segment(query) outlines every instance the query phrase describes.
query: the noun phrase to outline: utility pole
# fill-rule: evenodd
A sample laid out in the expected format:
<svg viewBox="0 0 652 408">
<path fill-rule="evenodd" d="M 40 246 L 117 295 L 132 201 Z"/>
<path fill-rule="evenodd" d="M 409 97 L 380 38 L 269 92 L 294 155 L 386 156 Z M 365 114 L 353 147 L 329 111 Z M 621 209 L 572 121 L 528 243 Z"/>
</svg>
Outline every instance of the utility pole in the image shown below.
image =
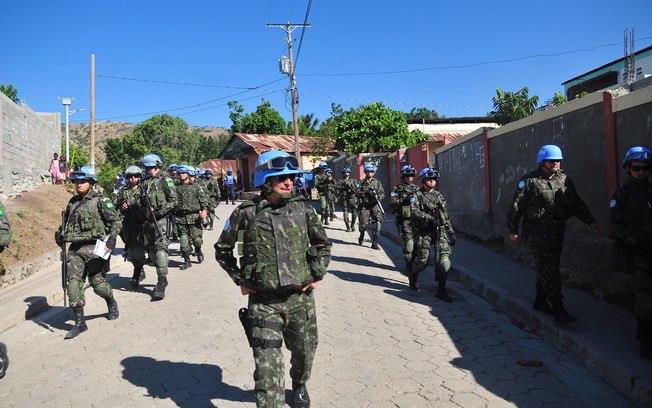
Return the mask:
<svg viewBox="0 0 652 408">
<path fill-rule="evenodd" d="M 312 25 L 308 23 L 292 23 L 288 22 L 283 24 L 271 23 L 267 23 L 266 26 L 270 28 L 282 28 L 286 33 L 286 39 L 289 57 L 289 68 L 288 73 L 290 81 L 290 87 L 292 107 L 295 155 L 299 164 L 299 168 L 303 169 L 299 143 L 299 135 L 297 99 L 297 92 L 294 66 L 292 31 L 297 28 L 307 28 Z"/>
<path fill-rule="evenodd" d="M 91 160 L 90 166 L 95 170 L 95 55 L 91 53 L 90 82 L 90 162 Z"/>
</svg>

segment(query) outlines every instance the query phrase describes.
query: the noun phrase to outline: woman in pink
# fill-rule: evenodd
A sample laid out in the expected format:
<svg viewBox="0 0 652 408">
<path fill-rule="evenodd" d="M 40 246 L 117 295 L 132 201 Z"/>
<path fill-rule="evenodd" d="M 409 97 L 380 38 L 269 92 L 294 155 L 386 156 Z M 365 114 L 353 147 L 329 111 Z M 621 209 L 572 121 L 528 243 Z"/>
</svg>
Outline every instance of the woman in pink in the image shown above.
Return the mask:
<svg viewBox="0 0 652 408">
<path fill-rule="evenodd" d="M 63 180 L 63 178 L 60 169 L 59 157 L 58 153 L 54 153 L 53 158 L 51 161 L 49 170 L 52 178 L 52 183 L 55 184 L 60 184 L 61 180 Z"/>
</svg>

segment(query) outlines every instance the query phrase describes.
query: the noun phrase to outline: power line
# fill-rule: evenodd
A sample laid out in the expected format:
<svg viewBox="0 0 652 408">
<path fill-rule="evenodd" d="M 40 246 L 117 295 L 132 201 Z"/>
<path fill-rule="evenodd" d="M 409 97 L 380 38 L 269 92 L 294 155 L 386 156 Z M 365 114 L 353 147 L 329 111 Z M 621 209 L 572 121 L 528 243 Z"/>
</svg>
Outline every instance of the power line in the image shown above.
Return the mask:
<svg viewBox="0 0 652 408">
<path fill-rule="evenodd" d="M 297 49 L 297 52 L 294 65 L 295 73 L 296 71 L 296 67 L 298 64 L 300 54 L 306 26 L 308 24 L 308 20 L 310 11 L 312 4 L 312 0 L 308 0 L 308 3 L 304 19 L 304 21 L 299 42 Z"/>
<path fill-rule="evenodd" d="M 272 94 L 282 91 L 286 90 L 288 88 L 283 88 L 277 89 L 275 90 L 260 94 L 236 100 L 236 102 L 240 102 Z M 216 108 L 228 105 L 228 103 L 224 103 L 217 105 L 203 108 L 187 112 L 180 113 L 179 116 L 183 116 L 189 114 Z"/>
<path fill-rule="evenodd" d="M 466 68 L 471 68 L 479 66 L 494 64 L 506 63 L 538 58 L 555 57 L 576 53 L 590 52 L 601 48 L 619 45 L 623 44 L 619 42 L 617 43 L 610 43 L 597 45 L 589 48 L 568 50 L 555 53 L 544 53 L 525 56 L 485 61 L 468 64 L 446 65 L 442 66 L 426 67 L 422 67 L 399 70 L 378 71 L 358 72 L 346 72 L 338 73 L 334 72 L 328 73 L 305 73 L 300 75 L 307 76 L 355 76 L 378 75 L 386 75 L 410 73 L 429 71 L 453 69 Z M 652 36 L 643 37 L 636 39 L 639 41 L 652 39 Z"/>
<path fill-rule="evenodd" d="M 175 81 L 170 81 L 158 80 L 139 78 L 135 78 L 120 76 L 108 75 L 100 74 L 96 74 L 97 77 L 120 80 L 140 82 L 161 84 L 165 84 L 187 86 L 200 87 L 219 88 L 232 89 L 255 90 L 267 85 L 277 82 L 284 79 L 284 77 L 282 77 L 264 84 L 252 87 L 222 85 L 208 84 L 194 83 Z"/>
</svg>

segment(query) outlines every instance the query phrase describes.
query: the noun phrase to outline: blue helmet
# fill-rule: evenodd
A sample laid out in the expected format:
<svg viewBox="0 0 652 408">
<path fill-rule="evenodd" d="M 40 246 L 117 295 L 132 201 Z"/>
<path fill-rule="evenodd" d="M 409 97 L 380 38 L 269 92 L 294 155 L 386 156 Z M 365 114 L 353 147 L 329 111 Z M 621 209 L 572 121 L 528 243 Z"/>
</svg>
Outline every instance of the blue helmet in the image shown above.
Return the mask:
<svg viewBox="0 0 652 408">
<path fill-rule="evenodd" d="M 124 174 L 121 173 L 116 175 L 116 180 L 117 184 L 121 187 L 125 187 L 127 184 L 127 180 Z"/>
<path fill-rule="evenodd" d="M 140 161 L 143 165 L 145 167 L 159 167 L 161 166 L 162 162 L 161 158 L 157 155 L 152 153 L 144 155 Z"/>
<path fill-rule="evenodd" d="M 622 169 L 626 169 L 632 161 L 636 161 L 645 162 L 648 164 L 652 164 L 652 150 L 644 146 L 634 146 L 629 149 L 626 153 L 623 161 L 621 165 Z"/>
<path fill-rule="evenodd" d="M 266 181 L 268 177 L 296 174 L 302 173 L 303 171 L 299 169 L 297 158 L 289 153 L 279 150 L 273 150 L 262 153 L 257 159 L 253 177 L 255 187 L 261 187 Z"/>
<path fill-rule="evenodd" d="M 328 174 L 332 174 L 332 169 L 327 167 L 325 170 L 325 173 Z"/>
<path fill-rule="evenodd" d="M 375 172 L 376 170 L 376 166 L 371 162 L 366 162 L 363 167 L 364 172 Z"/>
<path fill-rule="evenodd" d="M 193 175 L 194 174 L 194 170 L 191 166 L 183 164 L 177 167 L 177 173 L 179 174 L 184 173 L 189 175 Z"/>
<path fill-rule="evenodd" d="M 178 167 L 178 165 L 173 163 L 174 164 L 170 164 L 167 169 L 169 170 L 167 171 L 176 171 Z"/>
<path fill-rule="evenodd" d="M 419 176 L 419 180 L 423 181 L 427 179 L 433 179 L 438 180 L 440 176 L 438 170 L 429 167 L 425 167 L 420 171 Z"/>
<path fill-rule="evenodd" d="M 233 173 L 231 169 L 228 169 L 227 171 L 227 175 L 232 175 L 232 173 Z"/>
<path fill-rule="evenodd" d="M 318 165 L 319 168 L 321 169 L 325 169 L 329 166 L 328 165 L 326 162 L 322 161 L 320 161 Z"/>
<path fill-rule="evenodd" d="M 70 180 L 74 182 L 77 181 L 88 181 L 97 182 L 97 176 L 95 171 L 92 167 L 88 165 L 83 165 L 79 170 L 71 172 L 70 176 Z"/>
<path fill-rule="evenodd" d="M 211 169 L 205 169 L 204 172 L 204 176 L 212 176 L 213 174 L 213 170 Z"/>
<path fill-rule="evenodd" d="M 410 164 L 405 164 L 401 169 L 401 175 L 404 176 L 415 176 L 416 174 L 416 169 Z"/>
<path fill-rule="evenodd" d="M 546 160 L 563 160 L 562 150 L 556 145 L 545 145 L 540 148 L 537 154 L 536 164 L 540 166 L 542 162 Z"/>
<path fill-rule="evenodd" d="M 351 173 L 351 167 L 349 166 L 345 166 L 341 171 L 342 174 L 349 173 Z"/>
</svg>

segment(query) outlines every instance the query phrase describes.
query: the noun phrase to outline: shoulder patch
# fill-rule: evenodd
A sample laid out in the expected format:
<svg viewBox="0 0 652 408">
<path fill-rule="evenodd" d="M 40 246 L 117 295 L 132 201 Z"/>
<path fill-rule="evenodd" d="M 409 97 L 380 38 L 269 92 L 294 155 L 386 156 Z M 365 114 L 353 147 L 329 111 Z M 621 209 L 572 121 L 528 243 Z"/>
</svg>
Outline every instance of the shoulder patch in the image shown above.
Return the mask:
<svg viewBox="0 0 652 408">
<path fill-rule="evenodd" d="M 106 202 L 105 203 L 105 207 L 110 209 L 114 207 L 113 203 L 110 201 Z"/>
<path fill-rule="evenodd" d="M 525 182 L 524 180 L 520 180 L 518 183 L 518 187 L 519 189 L 523 189 L 525 186 Z"/>
<path fill-rule="evenodd" d="M 615 208 L 617 205 L 617 201 L 614 199 L 612 199 L 609 204 L 610 209 L 611 208 Z"/>
<path fill-rule="evenodd" d="M 166 183 L 168 187 L 174 187 L 175 185 L 174 181 L 171 179 L 170 178 L 166 178 Z"/>
</svg>

